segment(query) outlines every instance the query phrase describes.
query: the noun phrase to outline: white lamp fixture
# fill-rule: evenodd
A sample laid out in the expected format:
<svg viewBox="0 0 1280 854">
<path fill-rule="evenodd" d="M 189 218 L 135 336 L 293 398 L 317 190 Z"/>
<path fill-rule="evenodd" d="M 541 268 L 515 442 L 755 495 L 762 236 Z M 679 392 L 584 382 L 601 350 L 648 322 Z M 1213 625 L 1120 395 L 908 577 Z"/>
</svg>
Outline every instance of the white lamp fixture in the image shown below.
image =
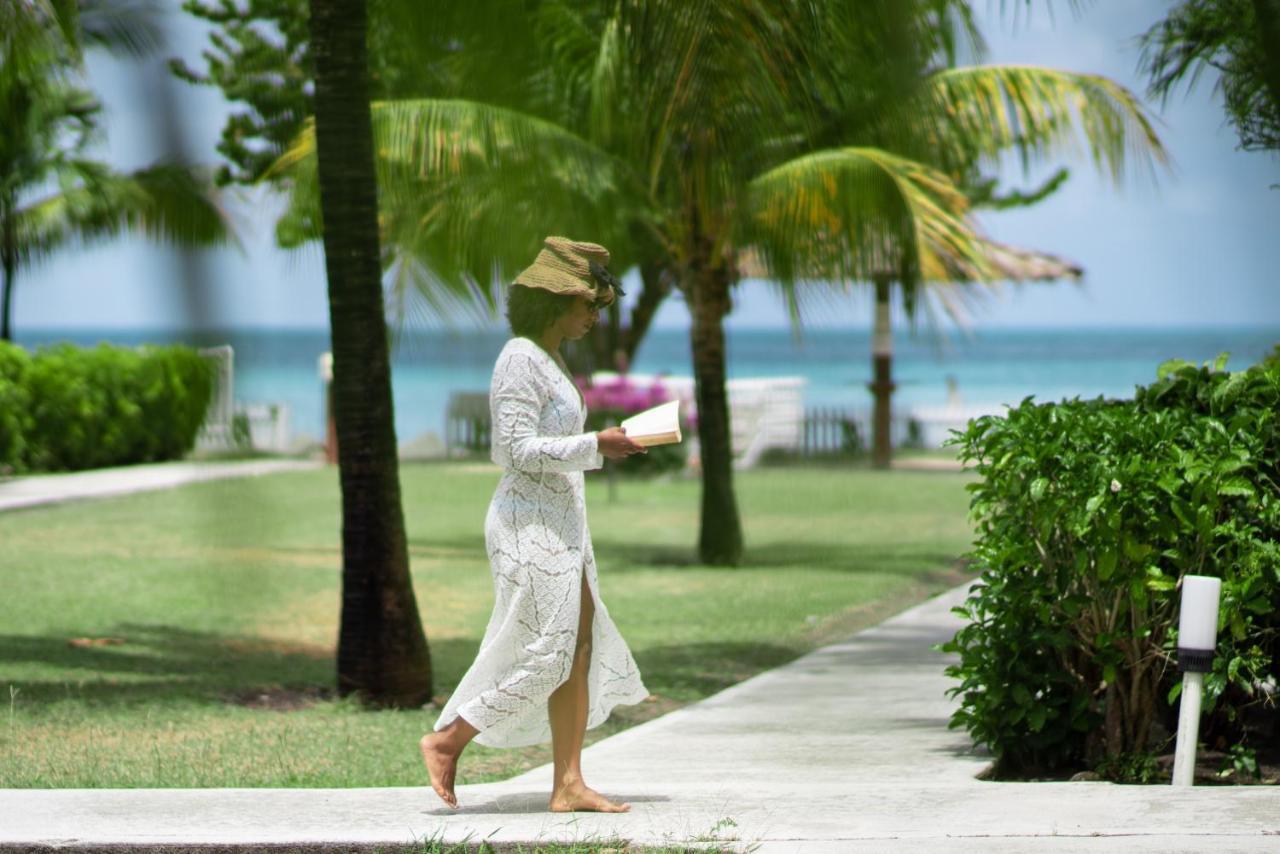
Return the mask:
<svg viewBox="0 0 1280 854">
<path fill-rule="evenodd" d="M 1178 639 L 1178 666 L 1184 675 L 1181 695 L 1172 784 L 1176 786 L 1190 786 L 1193 782 L 1204 673 L 1211 671 L 1216 643 L 1221 580 L 1213 577 L 1189 575 L 1183 577 Z"/>
</svg>

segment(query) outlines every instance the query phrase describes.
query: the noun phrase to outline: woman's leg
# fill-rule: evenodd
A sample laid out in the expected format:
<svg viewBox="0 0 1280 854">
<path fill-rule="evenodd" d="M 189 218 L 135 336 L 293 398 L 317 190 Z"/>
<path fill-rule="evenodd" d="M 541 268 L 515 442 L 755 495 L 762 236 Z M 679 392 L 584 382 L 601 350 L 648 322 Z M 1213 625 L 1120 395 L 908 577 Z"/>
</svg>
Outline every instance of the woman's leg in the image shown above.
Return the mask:
<svg viewBox="0 0 1280 854">
<path fill-rule="evenodd" d="M 457 807 L 454 783 L 458 758 L 468 743 L 480 732 L 459 715 L 448 726 L 438 731 L 424 735 L 420 741 L 420 747 L 434 791 L 451 807 Z"/>
<path fill-rule="evenodd" d="M 549 806 L 551 810 L 559 812 L 580 810 L 587 811 L 624 812 L 629 810 L 629 804 L 616 804 L 586 786 L 582 778 L 580 761 L 588 714 L 588 679 L 591 655 L 594 606 L 584 567 L 582 580 L 580 614 L 575 651 L 570 677 L 549 696 L 548 709 L 552 733 L 554 764 L 553 790 Z"/>
</svg>

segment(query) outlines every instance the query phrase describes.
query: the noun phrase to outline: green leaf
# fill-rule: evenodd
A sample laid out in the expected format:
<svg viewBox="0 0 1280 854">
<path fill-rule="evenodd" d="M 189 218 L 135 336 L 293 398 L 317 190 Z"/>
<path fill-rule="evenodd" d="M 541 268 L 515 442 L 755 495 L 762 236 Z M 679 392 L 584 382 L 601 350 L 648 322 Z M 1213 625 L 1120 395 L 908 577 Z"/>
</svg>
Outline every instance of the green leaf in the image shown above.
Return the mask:
<svg viewBox="0 0 1280 854">
<path fill-rule="evenodd" d="M 1164 379 L 1171 374 L 1185 367 L 1195 367 L 1194 363 L 1179 359 L 1170 359 L 1161 363 L 1157 368 L 1157 379 Z"/>
<path fill-rule="evenodd" d="M 1215 405 L 1221 407 L 1228 406 L 1237 396 L 1242 387 L 1248 383 L 1248 374 L 1242 370 L 1233 373 L 1212 392 L 1211 399 Z"/>
<path fill-rule="evenodd" d="M 1152 546 L 1138 541 L 1130 537 L 1126 537 L 1124 548 L 1125 556 L 1136 562 L 1140 562 L 1150 554 L 1154 550 Z"/>
<path fill-rule="evenodd" d="M 1248 480 L 1242 477 L 1233 477 L 1220 484 L 1217 491 L 1219 495 L 1250 497 L 1255 496 L 1255 490 Z"/>
<path fill-rule="evenodd" d="M 1170 509 L 1174 515 L 1186 528 L 1194 528 L 1195 524 L 1189 515 L 1189 508 L 1186 502 L 1175 497 L 1170 500 Z"/>
<path fill-rule="evenodd" d="M 1099 554 L 1096 563 L 1096 570 L 1098 578 L 1102 581 L 1108 580 L 1113 574 L 1117 565 L 1118 555 L 1114 549 L 1106 549 Z"/>
<path fill-rule="evenodd" d="M 1157 480 L 1157 484 L 1161 489 L 1170 494 L 1175 494 L 1184 481 L 1175 472 L 1166 472 Z"/>
</svg>

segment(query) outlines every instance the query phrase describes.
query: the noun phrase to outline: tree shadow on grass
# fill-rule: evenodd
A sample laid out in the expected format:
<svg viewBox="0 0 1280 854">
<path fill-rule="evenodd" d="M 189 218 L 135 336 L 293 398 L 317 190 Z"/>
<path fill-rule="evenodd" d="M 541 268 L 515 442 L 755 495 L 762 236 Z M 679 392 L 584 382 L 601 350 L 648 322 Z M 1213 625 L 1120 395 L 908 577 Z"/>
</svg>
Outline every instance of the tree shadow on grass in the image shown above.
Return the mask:
<svg viewBox="0 0 1280 854">
<path fill-rule="evenodd" d="M 259 692 L 283 688 L 304 692 L 318 700 L 335 697 L 336 667 L 334 652 L 327 648 L 264 638 L 198 631 L 160 624 L 122 623 L 95 637 L 124 639 L 123 644 L 73 645 L 70 641 L 83 633 L 69 630 L 39 636 L 0 635 L 0 672 L 17 664 L 44 666 L 48 678 L 0 679 L 0 695 L 7 694 L 10 687 L 17 688 L 16 703 L 44 705 L 68 700 L 119 708 L 166 702 L 218 705 L 228 703 L 247 704 Z M 479 641 L 445 639 L 431 644 L 434 661 L 453 664 L 475 654 Z M 451 686 L 461 677 L 460 673 L 447 680 Z M 445 682 L 445 674 L 437 673 L 436 683 Z"/>
</svg>

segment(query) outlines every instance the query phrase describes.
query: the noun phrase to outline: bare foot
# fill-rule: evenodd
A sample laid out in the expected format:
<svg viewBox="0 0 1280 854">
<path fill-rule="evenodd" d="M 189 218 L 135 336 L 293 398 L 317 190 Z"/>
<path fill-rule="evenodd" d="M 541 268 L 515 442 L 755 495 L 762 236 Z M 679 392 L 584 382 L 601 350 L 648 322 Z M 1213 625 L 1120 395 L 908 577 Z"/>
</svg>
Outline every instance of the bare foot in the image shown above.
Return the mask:
<svg viewBox="0 0 1280 854">
<path fill-rule="evenodd" d="M 551 812 L 591 811 L 617 813 L 630 811 L 630 803 L 619 804 L 611 801 L 599 793 L 587 787 L 582 782 L 553 792 L 549 806 Z"/>
<path fill-rule="evenodd" d="M 420 747 L 433 789 L 447 805 L 456 809 L 457 802 L 454 790 L 454 781 L 458 756 L 445 749 L 443 737 L 433 732 L 423 736 L 420 742 Z"/>
</svg>

